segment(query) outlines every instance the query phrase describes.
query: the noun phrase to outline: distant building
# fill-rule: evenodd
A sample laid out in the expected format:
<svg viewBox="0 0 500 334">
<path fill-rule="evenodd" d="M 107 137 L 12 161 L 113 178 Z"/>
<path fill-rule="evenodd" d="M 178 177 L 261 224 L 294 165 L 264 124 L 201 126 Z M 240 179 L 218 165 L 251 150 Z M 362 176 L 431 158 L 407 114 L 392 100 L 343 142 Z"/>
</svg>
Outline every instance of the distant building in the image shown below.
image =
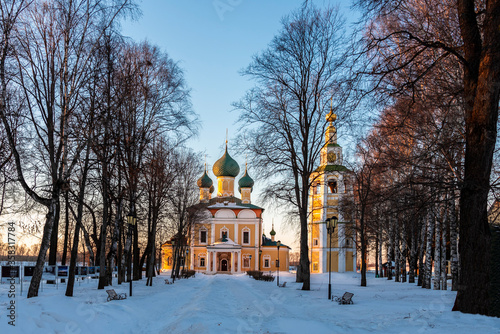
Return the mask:
<svg viewBox="0 0 500 334">
<path fill-rule="evenodd" d="M 342 147 L 337 144 L 337 132 L 333 124 L 337 116 L 331 111 L 325 118 L 330 123 L 325 133 L 325 146 L 321 149 L 320 165 L 311 176 L 312 184 L 309 194 L 309 227 L 308 231 L 311 269 L 311 273 L 321 273 L 328 272 L 328 259 L 331 259 L 331 271 L 338 272 L 354 271 L 356 267 L 355 231 L 353 223 L 339 211 L 339 203 L 343 196 L 352 191 L 352 183 L 348 182 L 350 172 L 343 164 L 343 156 Z M 331 243 L 332 252 L 330 258 L 326 220 L 334 216 L 338 218 L 338 224 L 332 236 Z"/>
<path fill-rule="evenodd" d="M 197 183 L 200 190 L 200 205 L 206 212 L 206 217 L 192 226 L 188 239 L 184 241 L 188 246 L 184 256 L 187 261 L 186 266 L 193 270 L 209 273 L 239 273 L 251 270 L 274 271 L 278 269 L 278 250 L 274 227 L 270 233 L 271 238 L 267 238 L 262 231 L 262 214 L 264 209 L 251 203 L 251 193 L 253 189 L 254 181 L 248 174 L 247 167 L 238 182 L 238 189 L 242 198 L 234 197 L 235 179 L 241 171 L 237 162 L 229 155 L 226 141 L 226 149 L 224 155 L 213 165 L 213 172 L 217 179 L 217 195 L 212 198 L 212 194 L 215 190 L 213 183 L 206 170 Z M 162 269 L 172 269 L 172 243 L 176 238 L 162 245 Z M 279 270 L 288 272 L 289 264 L 289 247 L 282 244 L 279 249 Z"/>
</svg>

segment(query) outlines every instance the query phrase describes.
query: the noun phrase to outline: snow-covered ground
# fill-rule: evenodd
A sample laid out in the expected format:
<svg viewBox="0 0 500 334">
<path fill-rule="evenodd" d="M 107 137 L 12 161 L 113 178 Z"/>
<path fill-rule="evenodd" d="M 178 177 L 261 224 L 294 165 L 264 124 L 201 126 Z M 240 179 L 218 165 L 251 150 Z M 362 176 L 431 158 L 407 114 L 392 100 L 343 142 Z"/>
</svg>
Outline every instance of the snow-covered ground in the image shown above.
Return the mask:
<svg viewBox="0 0 500 334">
<path fill-rule="evenodd" d="M 347 291 L 354 293 L 354 305 L 340 305 L 327 299 L 328 274 L 312 275 L 312 291 L 301 291 L 301 284 L 294 283 L 294 275 L 287 273 L 280 274 L 280 282 L 287 281 L 287 288 L 278 288 L 275 282 L 256 281 L 245 275 L 209 275 L 197 274 L 195 278 L 178 280 L 172 285 L 164 284 L 166 273 L 155 279 L 153 287 L 145 287 L 145 279 L 133 283 L 133 295 L 125 300 L 106 302 L 106 291 L 96 289 L 98 280 L 88 280 L 76 284 L 74 298 L 64 297 L 65 285 L 61 283 L 58 287 L 45 285 L 37 298 L 25 299 L 27 284 L 22 295 L 15 299 L 16 310 L 15 327 L 9 326 L 8 309 L 10 301 L 8 294 L 9 284 L 0 284 L 0 333 L 302 333 L 454 333 L 500 333 L 500 319 L 489 317 L 451 312 L 455 292 L 426 290 L 411 284 L 372 278 L 368 279 L 368 287 L 359 287 L 359 273 L 332 274 L 332 287 L 334 295 L 340 295 Z M 128 293 L 129 284 L 112 286 L 119 293 Z"/>
</svg>

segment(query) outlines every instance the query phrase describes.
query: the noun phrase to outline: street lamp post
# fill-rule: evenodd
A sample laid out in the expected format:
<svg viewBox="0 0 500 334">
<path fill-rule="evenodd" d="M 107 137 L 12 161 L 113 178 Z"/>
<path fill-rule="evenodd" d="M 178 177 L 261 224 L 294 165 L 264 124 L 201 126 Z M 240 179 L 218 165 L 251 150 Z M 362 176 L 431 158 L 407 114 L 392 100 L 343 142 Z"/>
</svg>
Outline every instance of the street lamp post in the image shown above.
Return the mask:
<svg viewBox="0 0 500 334">
<path fill-rule="evenodd" d="M 132 275 L 132 240 L 133 236 L 132 232 L 133 226 L 135 226 L 137 218 L 136 218 L 134 213 L 132 212 L 127 215 L 127 220 L 129 227 L 128 231 L 130 238 L 131 245 L 128 256 L 128 271 L 129 285 L 130 283 L 129 290 L 129 295 L 132 296 L 132 280 L 133 282 Z"/>
<path fill-rule="evenodd" d="M 329 238 L 329 259 L 328 266 L 329 274 L 328 295 L 328 299 L 331 299 L 331 264 L 332 260 L 331 243 L 332 236 L 336 227 L 338 222 L 338 218 L 335 216 L 331 217 L 326 220 L 327 227 L 327 231 Z"/>
<path fill-rule="evenodd" d="M 249 262 L 250 260 L 249 266 L 251 269 L 251 262 L 252 256 L 250 253 L 249 258 Z"/>
<path fill-rule="evenodd" d="M 279 288 L 279 269 L 280 265 L 279 260 L 279 252 L 281 244 L 280 240 L 278 240 L 277 243 L 278 256 L 277 265 L 277 285 Z"/>
</svg>

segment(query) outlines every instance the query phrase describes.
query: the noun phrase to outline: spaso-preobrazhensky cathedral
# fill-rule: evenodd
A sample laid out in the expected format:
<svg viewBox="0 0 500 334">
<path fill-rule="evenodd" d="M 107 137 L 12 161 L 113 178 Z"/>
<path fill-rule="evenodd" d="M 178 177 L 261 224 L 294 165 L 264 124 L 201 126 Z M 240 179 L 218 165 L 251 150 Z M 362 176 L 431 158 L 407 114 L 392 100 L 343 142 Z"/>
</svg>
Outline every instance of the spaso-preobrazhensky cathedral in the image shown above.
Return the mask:
<svg viewBox="0 0 500 334">
<path fill-rule="evenodd" d="M 200 203 L 206 211 L 206 218 L 192 225 L 188 242 L 189 246 L 184 257 L 187 261 L 186 266 L 190 269 L 207 273 L 239 273 L 251 270 L 274 271 L 279 267 L 279 271 L 288 271 L 289 265 L 289 247 L 276 241 L 274 227 L 270 232 L 270 239 L 263 232 L 263 208 L 252 204 L 251 197 L 254 181 L 249 175 L 245 164 L 245 170 L 238 182 L 238 190 L 241 196 L 240 198 L 235 197 L 235 183 L 241 169 L 238 164 L 229 154 L 226 140 L 226 147 L 224 155 L 214 163 L 212 170 L 217 180 L 217 189 L 216 196 L 212 197 L 215 188 L 206 168 L 203 174 L 197 183 L 200 193 Z M 162 246 L 162 269 L 172 269 L 172 246 L 170 241 Z"/>
</svg>

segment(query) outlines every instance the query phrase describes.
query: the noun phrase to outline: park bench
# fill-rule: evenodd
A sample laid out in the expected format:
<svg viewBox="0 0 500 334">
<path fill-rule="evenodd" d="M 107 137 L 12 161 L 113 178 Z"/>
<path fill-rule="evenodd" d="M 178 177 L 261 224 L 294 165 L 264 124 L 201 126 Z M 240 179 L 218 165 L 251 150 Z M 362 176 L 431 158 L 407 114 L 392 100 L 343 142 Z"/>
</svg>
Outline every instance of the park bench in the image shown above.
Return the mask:
<svg viewBox="0 0 500 334">
<path fill-rule="evenodd" d="M 353 304 L 352 298 L 354 295 L 354 294 L 346 291 L 342 297 L 333 296 L 332 301 L 336 301 L 337 302 L 340 304 Z"/>
<path fill-rule="evenodd" d="M 125 297 L 127 297 L 125 293 L 117 294 L 114 289 L 110 289 L 105 291 L 108 293 L 108 297 L 107 300 L 108 302 L 112 300 L 122 300 L 127 298 Z"/>
<path fill-rule="evenodd" d="M 284 288 L 286 287 L 286 283 L 288 283 L 286 281 L 281 284 L 279 284 L 279 287 Z"/>
</svg>

